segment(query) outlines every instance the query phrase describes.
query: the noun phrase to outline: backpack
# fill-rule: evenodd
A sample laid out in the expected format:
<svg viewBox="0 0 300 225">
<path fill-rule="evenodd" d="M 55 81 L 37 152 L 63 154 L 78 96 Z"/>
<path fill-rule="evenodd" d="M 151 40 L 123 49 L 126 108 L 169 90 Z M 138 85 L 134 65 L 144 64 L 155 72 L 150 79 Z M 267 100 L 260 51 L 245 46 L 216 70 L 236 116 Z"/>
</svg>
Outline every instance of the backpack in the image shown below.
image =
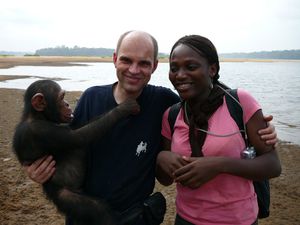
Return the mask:
<svg viewBox="0 0 300 225">
<path fill-rule="evenodd" d="M 259 210 L 258 214 L 258 218 L 265 218 L 269 216 L 270 210 L 269 212 L 270 204 L 270 190 L 269 181 L 270 180 L 267 179 L 260 181 L 253 181 L 254 188 L 257 196 L 258 206 Z M 236 103 L 229 95 L 225 93 L 225 97 L 227 105 L 229 111 L 231 116 L 234 120 L 238 126 L 240 130 L 244 130 L 243 113 L 243 111 L 239 104 Z M 182 103 L 182 101 L 171 106 L 169 111 L 168 118 L 169 125 L 171 129 L 171 133 L 173 134 L 175 121 L 180 110 Z M 229 89 L 228 91 L 239 103 L 239 99 L 237 93 L 237 89 Z M 247 147 L 247 144 L 244 132 L 241 132 L 241 133 L 246 144 Z"/>
</svg>

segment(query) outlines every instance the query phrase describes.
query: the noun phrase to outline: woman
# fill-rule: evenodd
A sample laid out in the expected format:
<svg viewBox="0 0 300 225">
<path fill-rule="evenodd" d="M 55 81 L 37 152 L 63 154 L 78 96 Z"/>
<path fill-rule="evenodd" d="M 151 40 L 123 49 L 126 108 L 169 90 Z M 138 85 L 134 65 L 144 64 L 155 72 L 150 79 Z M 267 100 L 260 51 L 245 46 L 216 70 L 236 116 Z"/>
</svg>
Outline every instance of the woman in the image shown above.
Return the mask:
<svg viewBox="0 0 300 225">
<path fill-rule="evenodd" d="M 243 109 L 244 115 L 243 119 L 245 124 L 250 143 L 256 150 L 257 157 L 251 160 L 241 159 L 240 155 L 245 148 L 245 143 L 240 133 L 235 122 L 230 115 L 225 100 L 225 90 L 219 81 L 219 61 L 216 49 L 209 39 L 196 35 L 190 35 L 179 39 L 172 48 L 170 55 L 170 65 L 169 78 L 175 88 L 178 92 L 183 101 L 174 126 L 173 135 L 168 122 L 168 110 L 164 113 L 162 130 L 163 140 L 163 151 L 157 157 L 157 178 L 163 185 L 169 185 L 176 181 L 177 192 L 176 203 L 177 214 L 175 225 L 186 224 L 239 224 L 243 225 L 257 224 L 258 207 L 252 181 L 275 177 L 280 175 L 281 171 L 280 161 L 273 146 L 265 144 L 256 132 L 266 126 L 260 106 L 250 94 L 242 89 L 238 89 L 238 96 Z"/>
</svg>

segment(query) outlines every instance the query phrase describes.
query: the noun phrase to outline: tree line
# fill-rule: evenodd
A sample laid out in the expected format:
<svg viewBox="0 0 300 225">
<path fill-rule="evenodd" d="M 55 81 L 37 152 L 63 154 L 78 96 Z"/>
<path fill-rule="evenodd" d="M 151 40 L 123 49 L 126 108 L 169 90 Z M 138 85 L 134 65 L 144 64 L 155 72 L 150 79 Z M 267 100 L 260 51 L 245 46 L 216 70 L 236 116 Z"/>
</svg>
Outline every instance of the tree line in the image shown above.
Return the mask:
<svg viewBox="0 0 300 225">
<path fill-rule="evenodd" d="M 292 59 L 290 60 L 296 59 L 300 59 L 300 50 L 284 50 L 278 51 L 280 50 L 276 51 L 262 51 L 258 52 L 242 53 L 226 53 L 220 54 L 220 57 L 223 58 L 236 58 L 255 59 Z"/>
<path fill-rule="evenodd" d="M 53 47 L 49 48 L 45 48 L 39 49 L 32 53 L 16 52 L 0 51 L 0 55 L 6 56 L 13 55 L 36 56 L 86 56 L 107 57 L 111 57 L 115 49 L 105 48 L 90 48 L 74 46 L 75 47 L 68 47 L 63 45 L 61 46 Z M 238 59 L 236 58 L 253 59 L 292 59 L 300 60 L 300 49 L 296 50 L 285 50 L 269 51 L 265 51 L 245 53 L 223 53 L 219 54 L 220 58 L 231 58 Z M 159 53 L 159 58 L 168 58 L 168 54 L 163 53 Z"/>
<path fill-rule="evenodd" d="M 75 47 L 69 47 L 62 45 L 64 46 L 60 46 L 52 48 L 45 48 L 37 50 L 36 50 L 34 55 L 41 56 L 91 56 L 106 57 L 110 57 L 113 55 L 114 49 L 106 48 L 90 48 L 74 46 Z M 159 57 L 168 57 L 168 55 L 164 53 L 159 53 Z"/>
<path fill-rule="evenodd" d="M 45 48 L 36 50 L 35 55 L 46 56 L 92 56 L 107 57 L 111 57 L 115 49 L 103 48 L 90 48 L 74 46 L 74 47 L 59 46 L 52 48 Z M 280 50 L 276 51 L 265 51 L 245 53 L 226 53 L 220 54 L 220 58 L 239 58 L 262 59 L 300 59 L 300 50 Z M 159 53 L 159 57 L 168 57 L 168 54 L 163 53 Z"/>
<path fill-rule="evenodd" d="M 90 48 L 74 46 L 75 47 L 69 47 L 62 45 L 64 46 L 60 46 L 52 48 L 46 48 L 40 49 L 35 51 L 35 55 L 44 56 L 92 56 L 111 57 L 114 51 L 114 49 L 104 48 Z"/>
</svg>

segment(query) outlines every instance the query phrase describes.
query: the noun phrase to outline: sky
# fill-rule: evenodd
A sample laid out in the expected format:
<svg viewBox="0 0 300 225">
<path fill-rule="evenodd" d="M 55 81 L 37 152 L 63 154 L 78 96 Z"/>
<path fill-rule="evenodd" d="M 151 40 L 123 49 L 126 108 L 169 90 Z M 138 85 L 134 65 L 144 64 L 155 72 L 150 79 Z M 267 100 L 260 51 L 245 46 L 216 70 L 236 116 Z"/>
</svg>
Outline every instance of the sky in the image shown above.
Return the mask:
<svg viewBox="0 0 300 225">
<path fill-rule="evenodd" d="M 11 51 L 34 52 L 38 49 L 50 47 L 55 47 L 64 45 L 68 47 L 92 47 L 115 48 L 118 39 L 121 34 L 129 30 L 141 30 L 149 32 L 157 39 L 160 52 L 169 53 L 172 46 L 180 37 L 190 34 L 198 34 L 209 38 L 215 45 L 219 53 L 245 52 L 300 49 L 300 0 L 294 0 L 169 0 L 105 0 L 8 0 L 2 0 L 0 6 L 0 51 Z"/>
</svg>

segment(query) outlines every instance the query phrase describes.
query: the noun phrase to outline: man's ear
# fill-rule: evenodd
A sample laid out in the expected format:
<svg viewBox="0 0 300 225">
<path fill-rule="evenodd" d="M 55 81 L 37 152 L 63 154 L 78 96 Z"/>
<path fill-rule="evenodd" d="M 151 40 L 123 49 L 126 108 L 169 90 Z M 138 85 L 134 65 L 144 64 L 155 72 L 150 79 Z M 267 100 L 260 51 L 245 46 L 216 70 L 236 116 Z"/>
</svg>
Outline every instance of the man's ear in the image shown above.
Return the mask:
<svg viewBox="0 0 300 225">
<path fill-rule="evenodd" d="M 115 51 L 113 54 L 113 61 L 114 65 L 116 65 L 117 57 L 117 53 Z"/>
<path fill-rule="evenodd" d="M 47 106 L 46 101 L 43 94 L 41 93 L 37 93 L 31 98 L 31 102 L 32 106 L 35 110 L 41 112 L 39 111 L 44 111 L 46 107 Z"/>
<path fill-rule="evenodd" d="M 154 63 L 152 71 L 153 74 L 154 72 L 157 68 L 158 64 L 158 60 L 155 60 Z"/>
</svg>

